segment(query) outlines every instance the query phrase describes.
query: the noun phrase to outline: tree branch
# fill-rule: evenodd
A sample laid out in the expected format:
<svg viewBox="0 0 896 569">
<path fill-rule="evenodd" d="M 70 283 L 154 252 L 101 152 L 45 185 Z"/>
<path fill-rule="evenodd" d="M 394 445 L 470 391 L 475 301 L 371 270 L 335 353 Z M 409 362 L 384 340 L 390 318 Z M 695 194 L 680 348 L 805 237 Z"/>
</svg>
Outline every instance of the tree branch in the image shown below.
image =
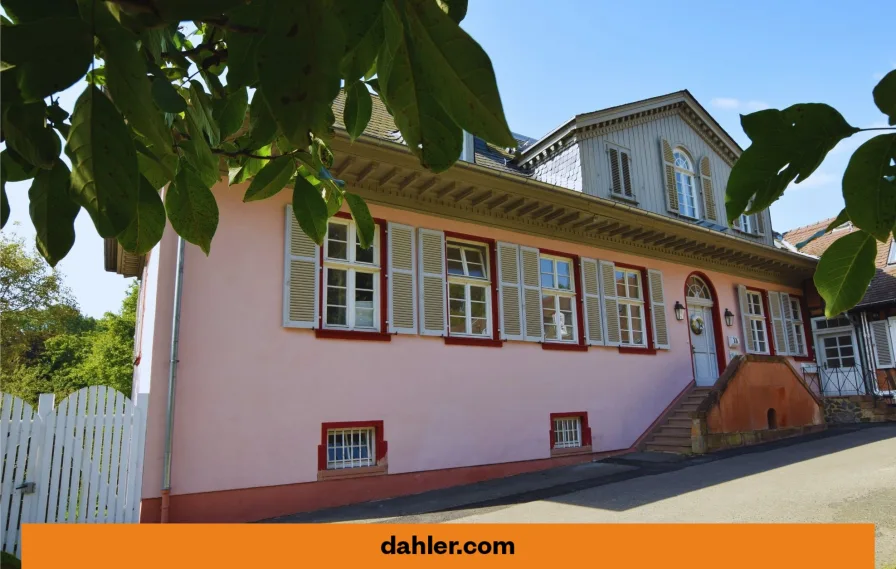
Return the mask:
<svg viewBox="0 0 896 569">
<path fill-rule="evenodd" d="M 211 150 L 213 154 L 218 154 L 234 158 L 239 157 L 244 157 L 257 159 L 272 160 L 284 156 L 294 156 L 303 152 L 303 150 L 298 149 L 282 154 L 266 156 L 254 154 L 246 151 L 224 151 L 226 150 L 212 148 Z"/>
<path fill-rule="evenodd" d="M 863 128 L 859 129 L 859 132 L 874 131 L 889 131 L 896 130 L 896 126 L 892 127 L 881 127 L 867 128 Z"/>
<path fill-rule="evenodd" d="M 228 16 L 222 16 L 218 18 L 208 18 L 201 20 L 201 22 L 217 26 L 230 31 L 245 33 L 251 33 L 256 34 L 263 33 L 264 30 L 260 28 L 233 23 L 230 22 Z"/>
<path fill-rule="evenodd" d="M 167 58 L 172 58 L 178 56 L 187 57 L 198 54 L 203 50 L 215 51 L 212 49 L 217 45 L 223 43 L 223 40 L 216 40 L 216 41 L 200 44 L 192 49 L 173 52 L 162 52 L 160 57 Z"/>
</svg>

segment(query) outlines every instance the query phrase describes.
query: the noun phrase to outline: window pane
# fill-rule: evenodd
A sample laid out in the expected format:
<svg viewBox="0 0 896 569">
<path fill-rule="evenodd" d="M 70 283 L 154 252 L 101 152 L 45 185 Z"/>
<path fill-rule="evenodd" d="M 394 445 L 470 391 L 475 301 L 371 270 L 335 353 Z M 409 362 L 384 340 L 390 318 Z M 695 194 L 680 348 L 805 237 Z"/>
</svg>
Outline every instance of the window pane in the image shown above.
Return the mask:
<svg viewBox="0 0 896 569">
<path fill-rule="evenodd" d="M 465 316 L 466 312 L 466 303 L 462 300 L 455 300 L 451 299 L 449 303 L 449 310 L 451 316 L 459 316 L 457 317 Z"/>
<path fill-rule="evenodd" d="M 346 316 L 346 307 L 328 306 L 326 312 L 327 324 L 334 325 L 347 325 Z"/>
<path fill-rule="evenodd" d="M 555 321 L 554 296 L 545 295 L 542 301 L 543 311 L 542 309 L 545 338 L 556 339 L 557 335 L 557 331 Z"/>
<path fill-rule="evenodd" d="M 633 333 L 633 344 L 642 345 L 644 344 L 643 333 L 642 331 L 636 331 L 634 332 Z"/>
<path fill-rule="evenodd" d="M 855 359 L 852 357 L 846 357 L 842 359 L 842 366 L 845 367 L 855 367 Z"/>
<path fill-rule="evenodd" d="M 365 250 L 360 246 L 360 241 L 356 239 L 356 246 L 355 259 L 357 262 L 370 263 L 375 263 L 374 248 L 373 246 Z"/>
<path fill-rule="evenodd" d="M 373 290 L 374 286 L 374 274 L 370 273 L 365 273 L 359 272 L 355 274 L 355 284 L 356 288 L 363 289 Z"/>
<path fill-rule="evenodd" d="M 449 298 L 454 299 L 466 300 L 466 288 L 464 284 L 459 284 L 449 283 Z"/>
<path fill-rule="evenodd" d="M 486 298 L 486 288 L 478 286 L 470 286 L 470 290 L 471 300 L 477 302 L 485 302 Z"/>
<path fill-rule="evenodd" d="M 346 278 L 347 272 L 344 270 L 332 269 L 328 269 L 327 284 L 330 286 L 346 287 Z"/>
<path fill-rule="evenodd" d="M 464 317 L 452 316 L 450 318 L 450 332 L 456 334 L 466 334 L 466 320 Z"/>
<path fill-rule="evenodd" d="M 369 328 L 374 327 L 374 312 L 373 308 L 363 308 L 356 305 L 355 312 L 355 326 L 360 327 L 365 327 Z"/>
<path fill-rule="evenodd" d="M 456 246 L 449 244 L 447 247 L 447 259 L 449 260 L 462 261 L 461 255 L 460 248 Z"/>
<path fill-rule="evenodd" d="M 483 318 L 472 318 L 471 320 L 472 334 L 482 335 L 487 333 L 487 319 Z"/>
<path fill-rule="evenodd" d="M 638 273 L 634 272 L 628 272 L 628 289 L 630 298 L 640 298 L 640 294 L 639 277 Z"/>
<path fill-rule="evenodd" d="M 477 318 L 487 318 L 486 306 L 485 302 L 471 302 L 471 316 Z"/>
<path fill-rule="evenodd" d="M 827 347 L 835 347 L 837 344 L 837 338 L 835 337 L 825 337 L 824 340 L 824 346 Z"/>
<path fill-rule="evenodd" d="M 464 270 L 462 262 L 448 259 L 447 264 L 447 270 L 448 274 L 459 275 L 464 276 Z"/>
<path fill-rule="evenodd" d="M 328 257 L 336 259 L 347 259 L 348 226 L 343 224 L 335 223 L 330 223 L 328 227 Z"/>
<path fill-rule="evenodd" d="M 618 270 L 615 271 L 616 291 L 617 296 L 624 297 L 626 296 L 625 275 L 623 271 Z"/>
<path fill-rule="evenodd" d="M 486 278 L 486 273 L 483 265 L 475 263 L 468 262 L 467 266 L 469 275 L 471 277 L 482 278 Z"/>
<path fill-rule="evenodd" d="M 364 308 L 372 308 L 374 300 L 374 294 L 372 290 L 356 289 L 355 294 L 355 305 Z"/>
<path fill-rule="evenodd" d="M 482 255 L 480 251 L 475 249 L 468 249 L 470 248 L 464 250 L 467 262 L 474 264 L 483 265 L 483 260 Z"/>
<path fill-rule="evenodd" d="M 570 266 L 569 262 L 561 262 L 557 261 L 557 272 L 558 276 L 570 276 Z"/>
</svg>

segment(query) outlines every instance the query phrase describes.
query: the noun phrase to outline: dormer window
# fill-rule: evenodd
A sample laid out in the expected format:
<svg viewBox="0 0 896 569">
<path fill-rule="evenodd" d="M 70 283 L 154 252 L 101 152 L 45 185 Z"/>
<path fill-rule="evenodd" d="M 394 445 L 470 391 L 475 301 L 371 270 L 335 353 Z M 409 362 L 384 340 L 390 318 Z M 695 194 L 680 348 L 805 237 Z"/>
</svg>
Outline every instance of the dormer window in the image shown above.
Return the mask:
<svg viewBox="0 0 896 569">
<path fill-rule="evenodd" d="M 695 219 L 699 219 L 699 212 L 697 203 L 697 194 L 693 164 L 684 150 L 680 148 L 676 148 L 673 153 L 674 159 L 675 181 L 678 198 L 678 213 L 683 216 Z"/>
<path fill-rule="evenodd" d="M 610 196 L 633 199 L 632 177 L 631 166 L 631 152 L 627 149 L 613 144 L 607 143 L 607 154 L 609 162 L 610 174 L 609 178 L 610 186 Z"/>
<path fill-rule="evenodd" d="M 753 233 L 752 220 L 752 216 L 744 214 L 741 214 L 740 219 L 740 228 L 743 232 L 748 233 Z"/>
</svg>

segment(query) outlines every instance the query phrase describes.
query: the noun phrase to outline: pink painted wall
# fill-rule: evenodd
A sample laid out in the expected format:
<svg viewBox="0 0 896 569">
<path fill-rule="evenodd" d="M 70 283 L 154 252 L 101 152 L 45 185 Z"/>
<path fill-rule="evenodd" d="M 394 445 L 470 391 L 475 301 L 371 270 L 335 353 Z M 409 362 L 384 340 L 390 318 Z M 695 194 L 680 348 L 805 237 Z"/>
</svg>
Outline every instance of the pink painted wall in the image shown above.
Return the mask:
<svg viewBox="0 0 896 569">
<path fill-rule="evenodd" d="M 396 336 L 391 343 L 317 339 L 312 331 L 282 328 L 284 220 L 289 191 L 265 202 L 241 203 L 245 187 L 216 187 L 221 219 L 208 257 L 189 243 L 186 251 L 171 493 L 179 494 L 315 481 L 321 422 L 384 420 L 390 474 L 550 457 L 548 433 L 550 412 L 588 411 L 595 452 L 629 448 L 693 377 L 686 321 L 675 321 L 672 305 L 681 299 L 689 267 L 372 205 L 373 216 L 421 227 L 443 229 L 663 270 L 672 349 L 653 356 L 621 354 L 614 348 L 592 348 L 585 353 L 544 351 L 538 343 L 508 342 L 501 349 L 445 345 L 441 338 Z M 143 498 L 158 497 L 161 480 L 176 236 L 169 230 L 150 262 L 160 264 L 156 289 L 151 396 L 146 452 Z M 795 292 L 799 291 L 705 270 L 720 296 L 721 307 L 737 314 L 736 283 Z M 741 335 L 738 322 L 723 333 Z"/>
</svg>

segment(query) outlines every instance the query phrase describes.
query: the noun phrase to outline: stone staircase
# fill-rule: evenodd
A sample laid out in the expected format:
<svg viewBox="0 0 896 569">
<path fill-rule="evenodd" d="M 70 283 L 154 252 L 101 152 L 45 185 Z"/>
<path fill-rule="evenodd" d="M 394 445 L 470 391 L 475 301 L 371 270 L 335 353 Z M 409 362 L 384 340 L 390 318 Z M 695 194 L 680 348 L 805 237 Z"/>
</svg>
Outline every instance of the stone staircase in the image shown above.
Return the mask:
<svg viewBox="0 0 896 569">
<path fill-rule="evenodd" d="M 681 454 L 688 454 L 692 452 L 691 437 L 691 419 L 690 415 L 708 395 L 711 391 L 712 387 L 695 387 L 680 399 L 678 404 L 669 411 L 656 428 L 647 438 L 644 444 L 644 450 L 658 452 L 665 452 Z"/>
</svg>

